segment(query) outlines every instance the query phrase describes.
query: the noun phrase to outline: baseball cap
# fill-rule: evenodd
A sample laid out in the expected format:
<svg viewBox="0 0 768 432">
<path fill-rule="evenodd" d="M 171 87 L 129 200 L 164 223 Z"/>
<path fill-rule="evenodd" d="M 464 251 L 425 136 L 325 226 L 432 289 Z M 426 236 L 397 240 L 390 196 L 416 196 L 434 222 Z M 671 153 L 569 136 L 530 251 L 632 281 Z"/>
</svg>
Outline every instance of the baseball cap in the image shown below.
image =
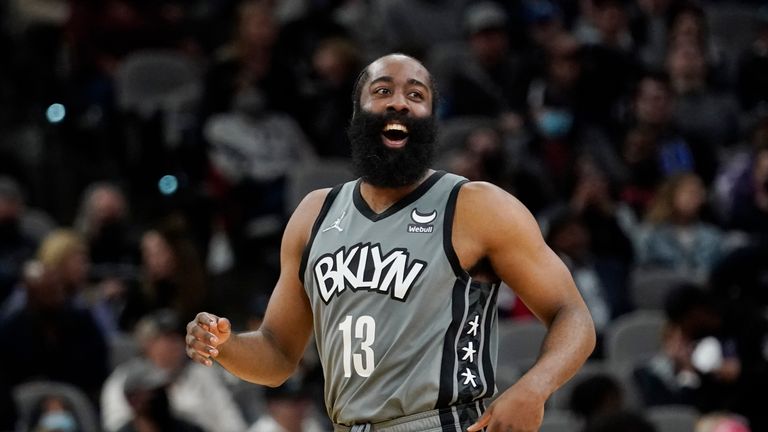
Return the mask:
<svg viewBox="0 0 768 432">
<path fill-rule="evenodd" d="M 470 34 L 474 34 L 485 30 L 496 29 L 500 29 L 506 26 L 508 19 L 507 15 L 503 8 L 492 2 L 486 1 L 474 4 L 467 9 L 464 16 L 464 26 L 466 31 Z"/>
</svg>

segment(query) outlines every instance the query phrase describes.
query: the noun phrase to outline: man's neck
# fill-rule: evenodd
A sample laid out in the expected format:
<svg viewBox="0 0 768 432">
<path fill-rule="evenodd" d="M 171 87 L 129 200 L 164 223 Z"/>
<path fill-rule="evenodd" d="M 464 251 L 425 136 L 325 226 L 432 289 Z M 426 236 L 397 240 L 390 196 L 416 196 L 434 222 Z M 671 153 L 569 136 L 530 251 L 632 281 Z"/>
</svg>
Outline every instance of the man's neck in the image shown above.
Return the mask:
<svg viewBox="0 0 768 432">
<path fill-rule="evenodd" d="M 420 185 L 430 176 L 436 171 L 428 169 L 420 179 L 409 185 L 401 187 L 389 188 L 375 186 L 364 181 L 361 183 L 360 192 L 363 198 L 368 205 L 370 209 L 377 213 L 381 213 L 385 211 L 394 204 L 417 188 Z"/>
</svg>

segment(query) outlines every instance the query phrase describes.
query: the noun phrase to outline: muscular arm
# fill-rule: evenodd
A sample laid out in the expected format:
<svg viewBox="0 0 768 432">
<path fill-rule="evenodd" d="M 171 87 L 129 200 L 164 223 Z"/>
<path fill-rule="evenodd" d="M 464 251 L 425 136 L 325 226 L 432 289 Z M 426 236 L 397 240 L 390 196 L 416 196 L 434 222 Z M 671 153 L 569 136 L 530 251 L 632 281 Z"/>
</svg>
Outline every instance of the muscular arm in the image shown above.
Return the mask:
<svg viewBox="0 0 768 432">
<path fill-rule="evenodd" d="M 595 347 L 595 331 L 590 314 L 565 265 L 545 243 L 535 220 L 528 210 L 515 198 L 495 186 L 485 183 L 468 183 L 459 192 L 454 230 L 454 245 L 465 268 L 476 260 L 487 257 L 496 273 L 549 329 L 537 362 L 507 393 L 499 398 L 499 403 L 509 402 L 513 404 L 520 403 L 521 395 L 536 403 L 543 414 L 543 404 L 549 396 L 578 370 Z"/>
<path fill-rule="evenodd" d="M 309 302 L 299 278 L 299 271 L 303 250 L 308 241 L 315 218 L 318 214 L 328 190 L 321 190 L 309 194 L 302 202 L 292 216 L 286 228 L 281 244 L 281 269 L 279 279 L 271 297 L 262 326 L 256 331 L 231 335 L 228 320 L 206 313 L 198 314 L 197 318 L 187 326 L 188 333 L 187 340 L 189 356 L 202 364 L 210 364 L 209 356 L 214 358 L 231 373 L 247 381 L 270 386 L 279 386 L 293 373 L 303 355 L 312 331 L 312 313 Z"/>
</svg>

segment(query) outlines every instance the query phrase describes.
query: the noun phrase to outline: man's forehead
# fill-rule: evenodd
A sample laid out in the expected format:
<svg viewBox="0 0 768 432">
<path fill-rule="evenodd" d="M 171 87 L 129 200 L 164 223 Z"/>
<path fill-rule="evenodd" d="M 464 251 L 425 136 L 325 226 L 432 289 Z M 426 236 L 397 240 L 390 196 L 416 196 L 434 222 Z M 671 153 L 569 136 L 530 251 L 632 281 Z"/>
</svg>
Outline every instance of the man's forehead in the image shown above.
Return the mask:
<svg viewBox="0 0 768 432">
<path fill-rule="evenodd" d="M 427 86 L 431 86 L 430 79 L 430 74 L 422 64 L 415 60 L 409 57 L 400 55 L 391 55 L 379 59 L 370 64 L 368 68 L 369 83 L 379 79 L 387 77 L 395 80 L 408 82 L 417 81 Z"/>
</svg>

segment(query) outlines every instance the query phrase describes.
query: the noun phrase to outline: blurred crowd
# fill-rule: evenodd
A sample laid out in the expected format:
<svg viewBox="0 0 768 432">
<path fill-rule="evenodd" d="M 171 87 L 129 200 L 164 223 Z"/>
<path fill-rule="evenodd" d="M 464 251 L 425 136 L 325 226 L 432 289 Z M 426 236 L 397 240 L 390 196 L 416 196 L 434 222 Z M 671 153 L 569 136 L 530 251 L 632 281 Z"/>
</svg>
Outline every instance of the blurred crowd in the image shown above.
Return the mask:
<svg viewBox="0 0 768 432">
<path fill-rule="evenodd" d="M 435 113 L 440 129 L 436 168 L 496 184 L 518 197 L 540 221 L 545 239 L 567 264 L 594 317 L 600 340 L 620 317 L 646 307 L 664 310 L 666 322 L 658 355 L 637 363 L 633 376 L 644 405 L 684 404 L 701 412 L 700 431 L 768 430 L 768 414 L 761 405 L 768 382 L 768 7 L 760 0 L 498 0 L 12 0 L 0 2 L 0 318 L 0 338 L 7 346 L 0 375 L 0 430 L 75 431 L 85 427 L 71 400 L 57 393 L 38 398 L 31 410 L 19 405 L 19 387 L 38 380 L 69 384 L 83 394 L 103 430 L 304 431 L 329 429 L 318 402 L 323 379 L 310 352 L 301 372 L 283 387 L 267 391 L 236 381 L 224 371 L 190 364 L 184 355 L 183 324 L 206 308 L 232 318 L 236 329 L 256 328 L 279 271 L 279 236 L 297 200 L 291 189 L 295 176 L 313 167 L 350 163 L 346 129 L 352 110 L 352 89 L 362 66 L 384 53 L 402 52 L 420 59 L 432 73 L 439 95 Z M 601 404 L 612 399 L 611 385 L 598 383 L 587 394 L 609 395 L 589 407 L 571 407 L 587 420 L 585 430 L 630 430 L 625 416 L 591 421 Z M 530 319 L 526 306 L 509 294 L 500 300 L 500 315 L 506 320 Z M 600 342 L 593 359 L 607 356 Z"/>
</svg>

